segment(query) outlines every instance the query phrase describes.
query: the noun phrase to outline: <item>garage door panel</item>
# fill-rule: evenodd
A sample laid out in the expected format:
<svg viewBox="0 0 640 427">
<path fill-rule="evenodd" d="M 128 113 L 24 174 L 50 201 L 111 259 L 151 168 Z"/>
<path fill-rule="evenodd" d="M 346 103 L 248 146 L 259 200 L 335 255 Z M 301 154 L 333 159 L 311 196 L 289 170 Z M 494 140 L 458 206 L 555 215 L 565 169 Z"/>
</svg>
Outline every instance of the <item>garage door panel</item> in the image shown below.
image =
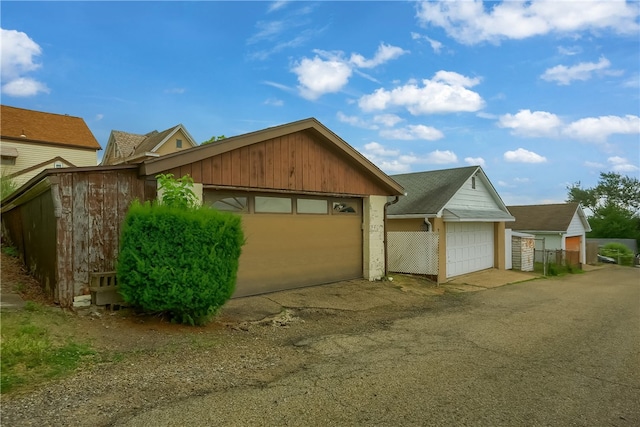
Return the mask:
<svg viewBox="0 0 640 427">
<path fill-rule="evenodd" d="M 447 265 L 446 276 L 451 277 L 493 267 L 494 254 L 493 227 L 493 223 L 446 223 Z"/>
<path fill-rule="evenodd" d="M 243 225 L 246 241 L 241 257 L 235 296 L 244 296 L 310 285 L 362 277 L 362 236 L 360 215 L 295 215 L 255 214 L 243 216 Z"/>
</svg>

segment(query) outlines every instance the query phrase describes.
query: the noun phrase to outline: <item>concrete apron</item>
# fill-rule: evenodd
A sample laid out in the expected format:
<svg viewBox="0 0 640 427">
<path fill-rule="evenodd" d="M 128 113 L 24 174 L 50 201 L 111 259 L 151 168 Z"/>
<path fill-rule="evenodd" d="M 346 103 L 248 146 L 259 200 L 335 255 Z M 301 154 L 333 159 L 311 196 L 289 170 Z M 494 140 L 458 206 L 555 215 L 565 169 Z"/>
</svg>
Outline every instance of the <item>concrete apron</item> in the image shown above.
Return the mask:
<svg viewBox="0 0 640 427">
<path fill-rule="evenodd" d="M 541 277 L 537 274 L 517 271 L 490 269 L 453 278 L 448 282 L 439 286 L 399 285 L 399 281 L 380 281 L 354 280 L 278 292 L 261 295 L 238 298 L 228 301 L 222 309 L 218 319 L 224 322 L 251 322 L 278 321 L 279 317 L 288 315 L 286 310 L 307 309 L 318 309 L 348 311 L 361 311 L 392 304 L 415 300 L 416 294 L 436 296 L 445 292 L 472 292 L 530 280 Z"/>
</svg>

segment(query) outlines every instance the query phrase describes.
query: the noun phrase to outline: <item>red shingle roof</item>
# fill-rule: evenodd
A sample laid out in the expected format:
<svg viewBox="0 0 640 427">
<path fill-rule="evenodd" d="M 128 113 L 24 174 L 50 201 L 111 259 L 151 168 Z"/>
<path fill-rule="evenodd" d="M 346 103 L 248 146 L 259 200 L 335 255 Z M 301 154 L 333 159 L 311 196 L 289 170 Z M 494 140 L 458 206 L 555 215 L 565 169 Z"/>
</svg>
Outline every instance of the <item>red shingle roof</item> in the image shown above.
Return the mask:
<svg viewBox="0 0 640 427">
<path fill-rule="evenodd" d="M 100 150 L 101 147 L 83 119 L 78 117 L 36 111 L 1 105 L 0 110 L 0 137 L 7 139 L 22 140 Z"/>
</svg>

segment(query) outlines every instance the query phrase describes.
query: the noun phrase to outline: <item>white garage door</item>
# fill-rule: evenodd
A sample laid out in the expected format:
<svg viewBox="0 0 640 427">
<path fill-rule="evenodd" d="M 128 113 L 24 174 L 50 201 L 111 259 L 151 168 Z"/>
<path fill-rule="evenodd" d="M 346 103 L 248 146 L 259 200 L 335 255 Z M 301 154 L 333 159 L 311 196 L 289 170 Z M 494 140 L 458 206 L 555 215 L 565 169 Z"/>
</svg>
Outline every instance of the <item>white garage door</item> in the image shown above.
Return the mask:
<svg viewBox="0 0 640 427">
<path fill-rule="evenodd" d="M 447 278 L 456 276 L 493 267 L 494 257 L 494 248 L 493 223 L 451 223 L 446 223 L 446 252 L 447 256 L 446 269 L 446 276 Z"/>
</svg>

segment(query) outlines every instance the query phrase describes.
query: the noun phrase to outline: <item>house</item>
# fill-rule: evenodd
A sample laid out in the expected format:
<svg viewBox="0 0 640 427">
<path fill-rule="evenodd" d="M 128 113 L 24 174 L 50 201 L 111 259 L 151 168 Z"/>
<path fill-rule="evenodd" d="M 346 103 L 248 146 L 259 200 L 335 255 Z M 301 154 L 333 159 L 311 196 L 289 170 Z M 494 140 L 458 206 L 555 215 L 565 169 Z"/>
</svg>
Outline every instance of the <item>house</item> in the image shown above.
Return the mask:
<svg viewBox="0 0 640 427">
<path fill-rule="evenodd" d="M 114 130 L 110 134 L 101 164 L 104 165 L 111 165 L 129 163 L 140 163 L 148 159 L 155 158 L 167 154 L 178 152 L 198 145 L 181 123 L 175 126 L 160 132 L 155 130 L 143 135 Z"/>
<path fill-rule="evenodd" d="M 2 175 L 9 177 L 19 186 L 35 176 L 43 170 L 49 168 L 77 167 L 82 166 L 97 166 L 97 151 L 101 149 L 100 145 L 82 118 L 66 115 L 43 112 L 1 105 L 0 110 L 0 149 L 2 169 Z"/>
<path fill-rule="evenodd" d="M 407 195 L 388 207 L 388 221 L 389 243 L 396 232 L 414 234 L 405 236 L 413 241 L 417 237 L 424 240 L 411 246 L 403 245 L 402 255 L 398 257 L 401 261 L 412 253 L 424 253 L 431 261 L 428 270 L 409 272 L 430 275 L 439 282 L 444 282 L 455 276 L 490 268 L 505 269 L 505 223 L 514 220 L 480 165 L 461 168 L 393 175 L 392 178 L 405 188 Z M 394 272 L 390 251 L 389 269 Z"/>
<path fill-rule="evenodd" d="M 169 172 L 178 178 L 188 174 L 195 180 L 194 190 L 206 205 L 241 215 L 246 242 L 241 255 L 235 297 L 358 278 L 378 279 L 385 275 L 384 220 L 388 197 L 403 195 L 404 189 L 343 140 L 315 119 L 311 118 L 230 138 L 131 164 L 46 170 L 1 203 L 2 225 L 23 259 L 43 285 L 63 306 L 71 306 L 74 297 L 89 293 L 89 284 L 93 277 L 113 272 L 118 253 L 120 228 L 129 205 L 133 199 L 150 200 L 157 197 L 156 175 Z"/>
<path fill-rule="evenodd" d="M 584 211 L 579 203 L 562 203 L 555 204 L 508 206 L 509 211 L 515 218 L 515 222 L 510 224 L 510 228 L 514 231 L 532 234 L 536 237 L 535 248 L 538 251 L 543 249 L 543 244 L 545 250 L 559 250 L 575 254 L 575 263 L 586 263 L 586 232 L 592 231 Z"/>
</svg>

